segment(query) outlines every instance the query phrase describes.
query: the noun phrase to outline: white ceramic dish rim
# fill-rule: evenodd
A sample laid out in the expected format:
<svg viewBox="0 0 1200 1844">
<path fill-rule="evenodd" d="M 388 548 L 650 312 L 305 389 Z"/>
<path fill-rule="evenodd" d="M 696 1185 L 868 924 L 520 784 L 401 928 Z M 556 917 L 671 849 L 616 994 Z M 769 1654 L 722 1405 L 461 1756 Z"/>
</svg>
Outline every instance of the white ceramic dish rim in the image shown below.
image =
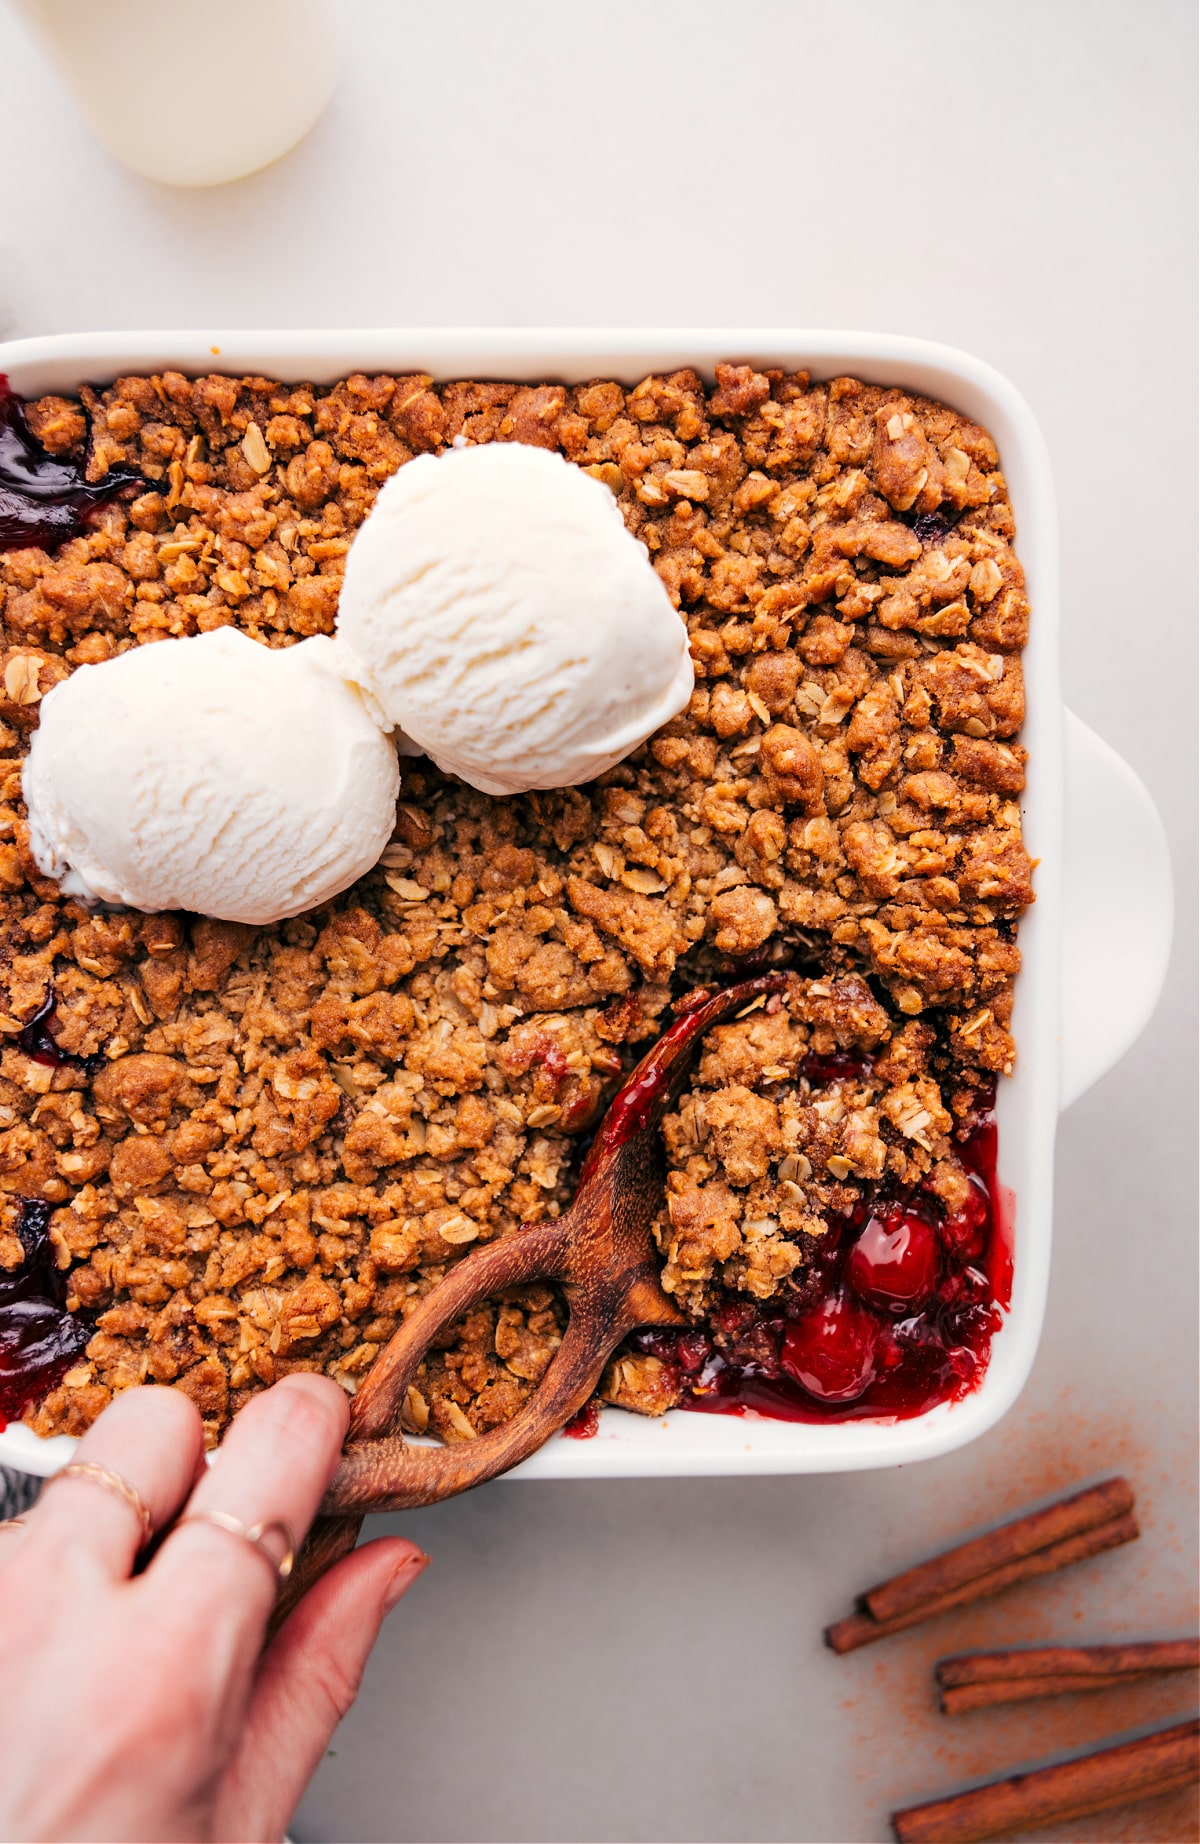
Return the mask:
<svg viewBox="0 0 1200 1844">
<path fill-rule="evenodd" d="M 0 367 L 25 396 L 107 381 L 124 371 L 223 371 L 327 382 L 354 371 L 427 371 L 442 379 L 473 376 L 578 381 L 611 375 L 632 382 L 649 373 L 691 365 L 710 377 L 720 359 L 811 371 L 818 378 L 850 373 L 871 382 L 899 385 L 948 402 L 988 428 L 997 442 L 1010 489 L 1034 615 L 1026 655 L 1027 713 L 1022 738 L 1031 753 L 1029 783 L 1022 805 L 1026 842 L 1038 864 L 1036 904 L 1020 927 L 1023 961 L 1014 1014 L 1019 1067 L 998 1094 L 999 1179 L 1016 1198 L 1013 1298 L 983 1384 L 967 1398 L 908 1421 L 873 1420 L 819 1425 L 677 1412 L 654 1422 L 606 1410 L 598 1436 L 585 1442 L 556 1438 L 510 1478 L 563 1478 L 840 1471 L 895 1465 L 944 1454 L 985 1433 L 1011 1408 L 1033 1364 L 1045 1306 L 1050 1256 L 1054 1140 L 1060 1093 L 1060 946 L 1063 850 L 1063 721 L 1058 662 L 1058 565 L 1053 483 L 1046 446 L 1027 404 L 1007 379 L 980 360 L 945 346 L 899 335 L 807 330 L 465 329 L 150 332 L 55 336 L 0 345 Z M 42 1441 L 22 1426 L 0 1433 L 0 1462 L 47 1474 L 67 1462 L 75 1444 L 65 1437 Z"/>
</svg>

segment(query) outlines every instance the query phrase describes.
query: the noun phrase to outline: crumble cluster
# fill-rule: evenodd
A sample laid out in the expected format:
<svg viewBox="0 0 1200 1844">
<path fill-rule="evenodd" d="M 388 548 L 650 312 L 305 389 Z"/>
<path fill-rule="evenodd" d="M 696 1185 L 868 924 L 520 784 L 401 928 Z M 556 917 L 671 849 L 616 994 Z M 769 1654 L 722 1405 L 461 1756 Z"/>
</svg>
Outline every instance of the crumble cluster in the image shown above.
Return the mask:
<svg viewBox="0 0 1200 1844">
<path fill-rule="evenodd" d="M 35 549 L 0 556 L 0 1265 L 17 1265 L 19 1198 L 46 1198 L 71 1305 L 96 1315 L 87 1355 L 28 1417 L 39 1433 L 82 1432 L 116 1390 L 147 1379 L 177 1383 L 196 1399 L 212 1441 L 247 1394 L 294 1368 L 326 1370 L 351 1392 L 408 1310 L 468 1248 L 565 1207 L 581 1141 L 677 990 L 740 969 L 790 961 L 802 971 L 783 1002 L 711 1034 L 697 1088 L 667 1125 L 672 1190 L 659 1227 L 666 1281 L 697 1317 L 727 1288 L 761 1298 L 796 1280 L 821 1217 L 899 1161 L 946 1165 L 945 1134 L 996 1074 L 1010 1071 L 1016 918 L 1033 897 L 1020 831 L 1022 672 L 1028 609 L 1004 478 L 987 432 L 943 406 L 896 390 L 727 365 L 708 389 L 694 372 L 574 387 L 356 376 L 329 388 L 167 373 L 30 405 L 31 427 L 51 452 L 87 455 L 90 479 L 125 461 L 149 484 L 51 557 Z M 270 647 L 332 629 L 346 552 L 382 481 L 412 457 L 456 441 L 519 440 L 557 449 L 609 485 L 687 622 L 698 681 L 689 709 L 595 785 L 498 800 L 418 763 L 405 763 L 395 835 L 376 871 L 326 909 L 258 931 L 193 917 L 94 913 L 61 897 L 32 865 L 20 793 L 20 762 L 43 695 L 71 670 L 131 647 L 231 623 Z M 534 1286 L 479 1308 L 432 1355 L 405 1411 L 410 1428 L 464 1440 L 512 1415 L 549 1364 L 564 1322 L 554 1291 Z M 805 1054 L 842 1043 L 872 1050 L 871 1072 L 813 1098 L 798 1070 Z M 60 1050 L 83 1061 L 53 1067 L 23 1053 L 17 1035 L 50 994 Z M 636 1361 L 606 1378 L 606 1397 L 654 1414 L 662 1403 Z"/>
</svg>

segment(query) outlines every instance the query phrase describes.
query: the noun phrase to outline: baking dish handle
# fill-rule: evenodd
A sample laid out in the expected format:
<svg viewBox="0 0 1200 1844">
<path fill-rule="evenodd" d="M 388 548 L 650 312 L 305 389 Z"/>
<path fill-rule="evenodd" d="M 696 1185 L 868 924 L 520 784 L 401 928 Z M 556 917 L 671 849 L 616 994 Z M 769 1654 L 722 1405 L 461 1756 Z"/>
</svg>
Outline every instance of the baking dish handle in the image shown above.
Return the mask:
<svg viewBox="0 0 1200 1844">
<path fill-rule="evenodd" d="M 1147 788 L 1127 762 L 1068 709 L 1065 715 L 1065 784 L 1060 1107 L 1068 1107 L 1119 1061 L 1150 1021 L 1166 976 L 1173 926 L 1173 882 L 1165 828 Z"/>
</svg>

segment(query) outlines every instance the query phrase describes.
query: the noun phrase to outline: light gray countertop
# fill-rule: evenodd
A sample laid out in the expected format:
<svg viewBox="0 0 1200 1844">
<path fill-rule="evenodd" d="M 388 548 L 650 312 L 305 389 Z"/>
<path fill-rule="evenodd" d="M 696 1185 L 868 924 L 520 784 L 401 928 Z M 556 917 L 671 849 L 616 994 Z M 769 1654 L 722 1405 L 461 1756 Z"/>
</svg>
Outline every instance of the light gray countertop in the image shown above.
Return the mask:
<svg viewBox="0 0 1200 1844">
<path fill-rule="evenodd" d="M 1191 1709 L 1195 1682 L 946 1720 L 932 1711 L 927 1666 L 942 1652 L 1015 1639 L 1172 1634 L 1194 1629 L 1196 1564 L 1195 1195 L 1194 19 L 1188 0 L 1016 0 L 989 8 L 948 0 L 605 0 L 461 0 L 455 7 L 352 0 L 346 76 L 330 113 L 293 156 L 259 176 L 209 193 L 177 193 L 128 176 L 95 150 L 8 15 L 0 9 L 0 333 L 11 335 L 100 327 L 541 323 L 847 326 L 921 334 L 977 352 L 1015 380 L 1043 425 L 1057 470 L 1063 537 L 1065 686 L 1069 703 L 1134 764 L 1158 800 L 1175 848 L 1180 900 L 1175 964 L 1154 1024 L 1123 1064 L 1062 1118 L 1053 1283 L 1040 1358 L 1021 1402 L 990 1436 L 938 1463 L 853 1477 L 499 1486 L 402 1521 L 436 1563 L 385 1631 L 364 1687 L 294 1824 L 300 1840 L 802 1840 L 858 1844 L 886 1837 L 888 1807 Z M 839 1660 L 821 1648 L 820 1630 L 867 1583 L 1040 1496 L 1119 1469 L 1131 1475 L 1145 1516 L 1142 1542 L 977 1612 Z M 1194 1837 L 1196 1801 L 1181 1797 L 1069 1828 L 1071 1840 Z"/>
</svg>

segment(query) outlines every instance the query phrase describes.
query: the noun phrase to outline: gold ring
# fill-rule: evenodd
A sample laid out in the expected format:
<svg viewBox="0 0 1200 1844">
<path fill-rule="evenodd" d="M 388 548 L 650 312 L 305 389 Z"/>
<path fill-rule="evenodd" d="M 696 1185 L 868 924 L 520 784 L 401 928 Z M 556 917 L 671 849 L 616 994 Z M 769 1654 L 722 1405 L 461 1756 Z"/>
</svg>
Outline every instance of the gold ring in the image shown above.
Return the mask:
<svg viewBox="0 0 1200 1844">
<path fill-rule="evenodd" d="M 2 1520 L 0 1520 L 0 1531 L 8 1529 L 25 1527 L 26 1521 L 24 1517 L 15 1517 Z"/>
<path fill-rule="evenodd" d="M 50 1482 L 73 1477 L 88 1480 L 119 1497 L 133 1510 L 141 1525 L 141 1548 L 148 1544 L 153 1534 L 153 1520 L 149 1509 L 137 1489 L 115 1471 L 91 1461 L 75 1461 L 60 1470 Z"/>
<path fill-rule="evenodd" d="M 192 1523 L 203 1522 L 211 1524 L 247 1542 L 255 1548 L 268 1564 L 279 1583 L 285 1582 L 291 1574 L 295 1558 L 295 1540 L 288 1526 L 281 1520 L 269 1520 L 248 1526 L 231 1514 L 216 1510 L 190 1512 L 180 1519 L 176 1528 Z M 262 1539 L 270 1532 L 279 1532 L 284 1541 L 284 1554 L 277 1560 Z"/>
</svg>

